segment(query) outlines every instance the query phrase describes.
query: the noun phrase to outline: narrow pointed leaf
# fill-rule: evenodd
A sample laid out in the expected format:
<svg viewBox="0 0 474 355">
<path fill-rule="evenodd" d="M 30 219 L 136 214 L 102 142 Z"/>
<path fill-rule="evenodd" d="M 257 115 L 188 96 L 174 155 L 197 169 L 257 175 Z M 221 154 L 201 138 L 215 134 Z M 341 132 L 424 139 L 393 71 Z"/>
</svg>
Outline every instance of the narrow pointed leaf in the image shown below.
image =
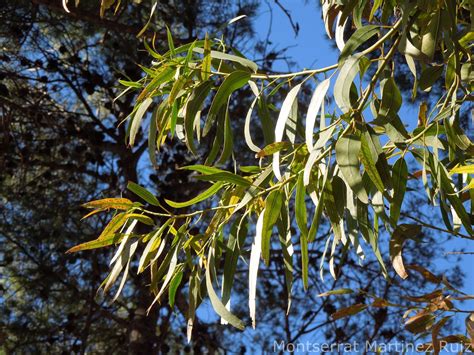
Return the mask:
<svg viewBox="0 0 474 355">
<path fill-rule="evenodd" d="M 150 106 L 153 101 L 152 98 L 148 97 L 142 102 L 136 111 L 135 115 L 133 117 L 130 128 L 129 138 L 129 142 L 130 146 L 134 146 L 136 136 L 140 127 L 142 119 L 149 106 Z"/>
<path fill-rule="evenodd" d="M 364 203 L 368 203 L 368 198 L 367 193 L 362 182 L 362 178 L 360 172 L 360 167 L 358 158 L 361 147 L 361 143 L 360 138 L 354 135 L 347 135 L 339 138 L 336 144 L 336 159 L 339 167 L 345 179 L 360 201 Z"/>
<path fill-rule="evenodd" d="M 390 205 L 390 218 L 392 225 L 396 225 L 398 221 L 406 190 L 407 186 L 408 171 L 407 164 L 402 156 L 393 166 L 392 182 L 393 188 L 393 198 Z"/>
<path fill-rule="evenodd" d="M 219 88 L 212 102 L 204 128 L 203 133 L 204 137 L 208 133 L 212 126 L 215 121 L 217 115 L 224 104 L 226 104 L 230 96 L 233 92 L 247 84 L 251 76 L 249 72 L 241 71 L 235 71 L 226 77 L 224 81 Z"/>
<path fill-rule="evenodd" d="M 150 204 L 156 206 L 160 206 L 160 204 L 158 200 L 155 196 L 155 195 L 143 187 L 131 181 L 129 181 L 127 185 L 127 189 L 134 193 Z"/>
<path fill-rule="evenodd" d="M 345 59 L 349 56 L 354 54 L 357 49 L 363 44 L 367 42 L 370 38 L 379 33 L 379 26 L 375 25 L 367 25 L 356 30 L 349 39 L 346 43 L 339 57 L 339 64 L 343 63 Z"/>
<path fill-rule="evenodd" d="M 389 251 L 392 264 L 395 270 L 400 277 L 404 279 L 408 277 L 408 274 L 406 273 L 404 263 L 403 264 L 402 251 L 403 245 L 406 240 L 412 238 L 416 236 L 421 232 L 421 228 L 419 225 L 407 224 L 401 224 L 396 228 L 391 237 L 390 242 L 390 251 Z"/>
<path fill-rule="evenodd" d="M 252 245 L 249 266 L 249 311 L 252 322 L 253 329 L 256 325 L 256 292 L 258 271 L 262 246 L 263 221 L 265 209 L 264 209 L 259 216 L 256 224 L 255 231 L 256 229 L 254 241 Z"/>
<path fill-rule="evenodd" d="M 184 202 L 174 202 L 169 200 L 165 200 L 168 205 L 175 208 L 181 208 L 190 206 L 202 201 L 203 201 L 209 198 L 215 194 L 223 187 L 224 183 L 220 182 L 217 182 L 205 191 L 192 199 Z"/>
<path fill-rule="evenodd" d="M 350 111 L 352 107 L 350 99 L 350 92 L 352 84 L 356 76 L 359 71 L 359 55 L 355 55 L 347 58 L 344 63 L 340 71 L 339 75 L 335 83 L 334 88 L 334 97 L 337 105 L 344 114 Z"/>
<path fill-rule="evenodd" d="M 280 213 L 281 208 L 283 203 L 283 199 L 282 194 L 280 190 L 271 191 L 265 201 L 265 210 L 263 218 L 262 241 L 262 256 L 266 264 L 269 266 L 271 237 L 274 225 L 275 225 Z"/>
<path fill-rule="evenodd" d="M 312 151 L 313 147 L 313 140 L 314 128 L 316 121 L 317 116 L 322 105 L 326 94 L 329 88 L 330 80 L 326 79 L 319 84 L 316 88 L 308 108 L 306 119 L 306 124 L 305 133 L 306 143 L 309 151 Z"/>
<path fill-rule="evenodd" d="M 208 263 L 205 273 L 206 281 L 206 286 L 209 297 L 212 305 L 217 314 L 227 321 L 231 325 L 240 330 L 245 330 L 245 325 L 242 320 L 238 318 L 233 314 L 227 310 L 225 306 L 219 298 L 216 293 L 214 289 L 212 284 L 211 273 L 211 268 L 214 267 L 214 260 L 213 253 L 211 248 L 209 252 Z"/>
<path fill-rule="evenodd" d="M 298 93 L 301 87 L 301 83 L 292 88 L 289 92 L 283 102 L 277 121 L 275 131 L 275 142 L 282 142 L 283 136 L 287 122 Z M 280 181 L 282 178 L 280 170 L 280 155 L 278 151 L 273 154 L 273 169 L 275 176 Z"/>
</svg>

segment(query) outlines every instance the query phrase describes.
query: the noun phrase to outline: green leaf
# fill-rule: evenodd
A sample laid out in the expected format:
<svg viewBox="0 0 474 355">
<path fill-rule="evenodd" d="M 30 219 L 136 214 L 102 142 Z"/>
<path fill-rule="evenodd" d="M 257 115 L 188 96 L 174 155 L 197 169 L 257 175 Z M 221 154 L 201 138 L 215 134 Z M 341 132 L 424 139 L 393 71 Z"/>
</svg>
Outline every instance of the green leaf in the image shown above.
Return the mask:
<svg viewBox="0 0 474 355">
<path fill-rule="evenodd" d="M 254 82 L 250 80 L 249 85 L 253 93 L 256 97 L 255 98 L 252 102 L 247 112 L 244 125 L 244 135 L 245 141 L 248 147 L 253 151 L 257 153 L 261 150 L 260 149 L 259 147 L 253 143 L 250 130 L 250 124 L 254 107 L 258 100 L 260 95 L 259 90 L 257 86 Z"/>
<path fill-rule="evenodd" d="M 390 219 L 393 226 L 397 224 L 399 218 L 402 205 L 407 186 L 408 170 L 407 165 L 403 157 L 400 157 L 393 166 L 392 182 L 393 188 L 393 198 L 390 205 Z"/>
<path fill-rule="evenodd" d="M 198 265 L 194 265 L 189 277 L 188 305 L 189 304 L 186 316 L 187 322 L 187 339 L 188 343 L 191 341 L 193 325 L 194 324 L 195 312 L 201 301 L 200 293 L 201 279 L 200 271 L 202 266 Z"/>
<path fill-rule="evenodd" d="M 364 132 L 361 136 L 361 160 L 367 173 L 367 174 L 378 190 L 383 193 L 385 192 L 385 187 L 381 177 L 377 169 L 376 164 L 378 157 L 377 151 L 373 144 L 370 144 L 369 140 L 371 140 L 370 134 L 368 132 Z"/>
<path fill-rule="evenodd" d="M 182 167 L 179 169 L 185 170 L 189 170 L 198 172 L 204 174 L 214 174 L 218 173 L 225 172 L 225 171 L 218 168 L 213 167 L 204 165 L 190 165 Z"/>
<path fill-rule="evenodd" d="M 226 305 L 230 300 L 231 291 L 235 276 L 238 260 L 241 254 L 241 248 L 244 244 L 247 233 L 247 228 L 246 217 L 243 217 L 236 220 L 231 227 L 225 253 L 224 270 L 222 285 L 222 303 Z"/>
<path fill-rule="evenodd" d="M 251 185 L 251 182 L 243 177 L 240 176 L 227 171 L 223 171 L 221 172 L 205 175 L 195 176 L 196 179 L 204 181 L 220 181 L 237 185 L 247 187 Z"/>
<path fill-rule="evenodd" d="M 324 202 L 323 204 L 324 199 L 320 198 L 316 207 L 315 211 L 308 234 L 308 243 L 310 243 L 314 241 L 319 228 L 319 224 L 321 219 L 323 208 Z M 321 193 L 322 194 L 324 193 L 324 189 Z"/>
<path fill-rule="evenodd" d="M 450 174 L 474 174 L 474 165 L 470 165 L 466 166 L 459 166 L 455 168 L 453 168 L 450 172 Z"/>
<path fill-rule="evenodd" d="M 246 206 L 256 195 L 260 185 L 265 181 L 268 179 L 271 174 L 272 170 L 272 166 L 269 166 L 263 170 L 259 176 L 255 179 L 252 185 L 245 194 L 244 196 L 234 211 L 234 213 Z"/>
<path fill-rule="evenodd" d="M 211 81 L 205 81 L 197 86 L 192 93 L 186 105 L 186 111 L 184 121 L 185 128 L 186 142 L 188 149 L 195 155 L 197 155 L 193 134 L 194 129 L 194 123 L 197 115 L 200 111 L 205 100 L 209 94 L 213 84 Z"/>
<path fill-rule="evenodd" d="M 436 11 L 431 14 L 431 18 L 426 26 L 424 33 L 421 40 L 421 50 L 428 60 L 432 61 L 434 56 L 437 42 L 438 38 L 440 19 L 440 11 Z"/>
<path fill-rule="evenodd" d="M 390 241 L 390 245 L 389 252 L 392 264 L 396 272 L 402 279 L 406 279 L 408 275 L 405 270 L 402 257 L 402 251 L 403 245 L 406 240 L 414 237 L 421 233 L 421 226 L 412 224 L 402 224 L 397 226 L 392 235 Z"/>
<path fill-rule="evenodd" d="M 368 205 L 357 201 L 357 220 L 359 227 L 360 231 L 367 243 L 369 243 L 380 266 L 383 274 L 387 279 L 388 275 L 387 270 L 382 257 L 378 243 L 378 235 L 375 233 L 370 224 L 368 214 Z"/>
<path fill-rule="evenodd" d="M 471 141 L 465 134 L 461 127 L 460 128 L 459 123 L 458 114 L 454 114 L 450 117 L 445 117 L 443 121 L 444 121 L 444 125 L 448 139 L 448 142 L 454 149 L 456 146 L 465 151 L 469 150 L 471 154 L 474 154 L 473 146 Z"/>
<path fill-rule="evenodd" d="M 340 72 L 334 86 L 334 97 L 337 105 L 343 113 L 348 113 L 352 107 L 350 97 L 350 92 L 352 84 L 356 76 L 359 71 L 359 62 L 360 54 L 356 54 L 349 57 L 345 60 L 340 70 Z"/>
<path fill-rule="evenodd" d="M 210 270 L 214 267 L 214 263 L 213 248 L 210 248 L 209 253 L 208 260 L 208 264 L 206 268 L 205 274 L 206 278 L 206 285 L 207 291 L 213 307 L 217 314 L 220 316 L 230 324 L 238 329 L 243 330 L 245 329 L 245 324 L 238 318 L 233 314 L 227 310 L 222 302 L 218 297 L 214 290 L 212 283 L 211 274 Z"/>
<path fill-rule="evenodd" d="M 141 102 L 146 96 L 152 94 L 154 90 L 158 88 L 162 84 L 171 80 L 172 80 L 176 72 L 176 68 L 163 65 L 165 66 L 160 67 L 157 71 L 153 71 L 148 75 L 152 76 L 152 79 L 148 85 L 144 89 L 137 98 L 137 102 Z"/>
<path fill-rule="evenodd" d="M 171 32 L 168 26 L 166 26 L 167 32 L 167 37 L 169 49 L 170 56 L 173 57 L 176 55 L 175 50 L 175 48 Z"/>
<path fill-rule="evenodd" d="M 270 257 L 270 241 L 274 225 L 275 225 L 280 214 L 280 211 L 283 203 L 283 199 L 282 194 L 280 190 L 275 190 L 269 193 L 265 201 L 265 207 L 263 219 L 262 242 L 262 257 L 266 264 L 269 265 Z"/>
<path fill-rule="evenodd" d="M 257 157 L 260 158 L 267 156 L 272 155 L 282 150 L 290 148 L 293 145 L 289 142 L 285 141 L 281 142 L 277 142 L 269 144 L 257 153 Z"/>
<path fill-rule="evenodd" d="M 383 0 L 374 0 L 372 8 L 369 15 L 369 22 L 371 22 L 372 21 L 375 14 L 379 8 L 382 4 Z"/>
<path fill-rule="evenodd" d="M 133 146 L 135 142 L 136 135 L 141 124 L 142 119 L 149 106 L 150 106 L 153 101 L 152 98 L 148 97 L 141 103 L 137 109 L 133 118 L 130 126 L 129 141 L 130 146 Z"/>
<path fill-rule="evenodd" d="M 152 163 L 153 167 L 157 167 L 156 155 L 157 145 L 157 122 L 159 110 L 160 106 L 156 106 L 153 111 L 150 122 L 150 126 L 148 130 L 148 151 L 151 163 Z"/>
<path fill-rule="evenodd" d="M 282 208 L 280 217 L 277 222 L 280 244 L 282 249 L 283 259 L 283 263 L 285 274 L 285 280 L 288 302 L 287 315 L 291 306 L 291 299 L 293 279 L 293 256 L 294 250 L 291 238 L 292 237 L 291 226 L 291 220 L 289 214 L 288 203 L 287 200 Z"/>
<path fill-rule="evenodd" d="M 154 223 L 153 219 L 143 214 L 131 213 L 132 214 L 128 214 L 128 218 L 132 220 L 136 220 L 147 225 L 153 226 L 154 224 Z"/>
<path fill-rule="evenodd" d="M 261 172 L 261 168 L 257 166 L 253 165 L 249 166 L 240 166 L 239 168 L 241 172 L 251 174 L 256 174 Z"/>
<path fill-rule="evenodd" d="M 446 196 L 453 208 L 457 215 L 461 220 L 464 227 L 469 234 L 473 234 L 473 230 L 471 225 L 471 221 L 470 217 L 465 208 L 460 198 L 456 193 L 452 185 L 452 182 L 449 178 L 444 166 L 439 162 L 439 168 L 440 181 L 438 182 L 439 186 L 446 194 Z"/>
<path fill-rule="evenodd" d="M 295 205 L 295 212 L 297 224 L 301 232 L 308 234 L 307 221 L 307 214 L 305 198 L 306 194 L 306 190 L 303 181 L 303 176 L 301 173 L 298 178 L 296 190 Z"/>
<path fill-rule="evenodd" d="M 360 167 L 358 158 L 361 147 L 361 143 L 360 138 L 354 135 L 347 135 L 339 138 L 336 144 L 336 157 L 337 163 L 345 179 L 360 201 L 366 204 L 368 203 L 368 196 L 363 184 L 360 172 Z"/>
<path fill-rule="evenodd" d="M 209 78 L 211 70 L 211 59 L 212 61 L 211 54 L 211 42 L 207 33 L 206 32 L 204 43 L 204 48 L 203 52 L 204 56 L 201 69 L 201 76 L 203 81 L 207 81 Z M 197 48 L 193 48 L 194 51 Z"/>
<path fill-rule="evenodd" d="M 131 181 L 129 181 L 127 185 L 127 189 L 134 193 L 138 196 L 140 197 L 148 203 L 155 206 L 160 206 L 160 204 L 158 200 L 155 196 L 155 195 L 143 187 Z"/>
<path fill-rule="evenodd" d="M 375 35 L 379 33 L 379 25 L 369 25 L 360 28 L 355 31 L 346 43 L 339 57 L 339 65 L 341 65 L 347 57 L 354 54 L 357 49 Z"/>
<path fill-rule="evenodd" d="M 170 307 L 174 307 L 175 298 L 177 290 L 181 282 L 183 276 L 183 272 L 181 271 L 176 273 L 170 283 L 169 290 L 169 303 Z"/>
<path fill-rule="evenodd" d="M 150 46 L 147 41 L 148 40 L 143 40 L 143 42 L 144 46 L 147 51 L 152 57 L 161 61 L 162 59 L 163 61 L 163 56 L 162 56 L 158 53 L 152 48 Z"/>
<path fill-rule="evenodd" d="M 204 137 L 209 132 L 215 120 L 217 115 L 224 104 L 226 104 L 231 94 L 238 89 L 244 86 L 249 81 L 251 76 L 249 72 L 241 71 L 235 71 L 225 78 L 224 82 L 222 83 L 213 99 L 207 118 L 203 131 Z"/>
<path fill-rule="evenodd" d="M 303 174 L 300 174 L 298 180 L 296 189 L 295 206 L 295 212 L 297 224 L 299 228 L 300 232 L 300 244 L 301 252 L 302 272 L 302 276 L 303 284 L 305 291 L 308 287 L 308 265 L 309 261 L 308 254 L 308 237 L 307 218 L 306 201 L 305 203 L 306 190 L 303 181 Z"/>
<path fill-rule="evenodd" d="M 232 129 L 229 116 L 229 108 L 227 107 L 224 118 L 223 142 L 223 148 L 220 156 L 216 164 L 224 164 L 231 155 L 232 155 L 233 151 L 233 136 Z M 220 133 L 219 131 L 218 134 Z"/>
<path fill-rule="evenodd" d="M 257 106 L 257 112 L 261 122 L 261 126 L 263 131 L 264 141 L 267 145 L 275 141 L 274 132 L 274 123 L 270 114 L 269 105 L 266 99 L 263 95 L 260 95 Z"/>
<path fill-rule="evenodd" d="M 187 83 L 187 77 L 183 75 L 181 75 L 174 83 L 169 93 L 167 100 L 168 101 L 168 105 L 172 106 L 180 95 L 181 91 L 186 83 Z"/>
<path fill-rule="evenodd" d="M 180 249 L 181 243 L 179 242 L 167 253 L 166 257 L 161 265 L 159 270 L 157 272 L 157 276 L 160 275 L 160 280 L 162 276 L 165 276 L 164 280 L 160 289 L 149 308 L 149 311 L 153 305 L 158 301 L 168 286 L 176 272 L 177 265 L 178 259 L 178 254 Z"/>
<path fill-rule="evenodd" d="M 119 79 L 119 83 L 127 87 L 140 88 L 144 87 L 143 86 L 141 83 L 137 82 L 123 80 Z"/>
<path fill-rule="evenodd" d="M 383 121 L 391 118 L 396 115 L 400 108 L 402 103 L 402 97 L 393 77 L 389 77 L 383 87 L 382 98 L 380 108 L 378 114 L 378 119 Z"/>
<path fill-rule="evenodd" d="M 217 182 L 205 191 L 192 199 L 188 201 L 182 202 L 174 202 L 169 200 L 165 200 L 168 205 L 174 208 L 182 208 L 190 206 L 207 199 L 215 194 L 223 187 L 224 183 L 222 182 Z"/>
<path fill-rule="evenodd" d="M 253 328 L 255 329 L 256 321 L 256 294 L 258 271 L 260 262 L 260 258 L 262 247 L 262 237 L 264 210 L 263 210 L 258 217 L 255 229 L 255 236 L 251 247 L 251 251 L 249 265 L 249 310 L 250 316 L 252 323 Z"/>
<path fill-rule="evenodd" d="M 173 137 L 174 137 L 176 129 L 176 127 L 178 119 L 178 101 L 174 101 L 172 105 L 171 106 L 171 111 L 170 130 L 170 136 Z"/>
<path fill-rule="evenodd" d="M 163 251 L 165 246 L 165 241 L 161 238 L 165 230 L 170 224 L 173 221 L 169 218 L 159 229 L 150 233 L 151 237 L 141 255 L 138 266 L 138 273 L 142 273 L 152 258 L 159 258 L 159 257 Z M 154 253 L 157 248 L 158 250 Z"/>
<path fill-rule="evenodd" d="M 368 0 L 359 0 L 353 11 L 353 15 L 352 18 L 356 28 L 360 28 L 363 26 L 362 23 L 362 16 L 363 16 L 366 9 L 367 4 Z"/>
<path fill-rule="evenodd" d="M 444 67 L 441 65 L 436 65 L 428 67 L 422 71 L 419 81 L 419 85 L 420 89 L 425 90 L 427 90 L 432 87 L 435 82 L 440 78 Z"/>
<path fill-rule="evenodd" d="M 158 3 L 158 1 L 155 1 L 151 8 L 149 17 L 146 23 L 140 31 L 136 36 L 138 38 L 142 36 L 146 31 L 148 27 L 151 22 L 153 15 L 156 9 L 156 7 Z"/>
</svg>

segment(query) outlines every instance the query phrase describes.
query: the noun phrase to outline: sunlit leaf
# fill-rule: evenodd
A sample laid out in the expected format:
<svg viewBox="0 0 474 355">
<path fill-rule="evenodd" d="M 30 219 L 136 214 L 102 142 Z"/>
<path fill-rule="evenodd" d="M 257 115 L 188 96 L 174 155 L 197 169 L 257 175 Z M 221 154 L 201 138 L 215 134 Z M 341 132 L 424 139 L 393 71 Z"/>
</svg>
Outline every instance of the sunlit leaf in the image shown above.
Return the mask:
<svg viewBox="0 0 474 355">
<path fill-rule="evenodd" d="M 359 70 L 359 61 L 360 55 L 352 55 L 345 60 L 340 70 L 340 72 L 334 86 L 334 97 L 337 105 L 344 114 L 350 111 L 352 107 L 350 97 L 350 92 L 352 84 Z"/>
<path fill-rule="evenodd" d="M 138 196 L 140 197 L 148 203 L 155 206 L 160 206 L 160 204 L 156 196 L 149 191 L 143 187 L 131 181 L 129 181 L 127 185 L 127 189 L 134 193 Z"/>
<path fill-rule="evenodd" d="M 283 102 L 277 121 L 275 129 L 275 142 L 282 142 L 284 132 L 294 103 L 302 84 L 298 84 L 289 91 L 286 97 Z M 273 171 L 277 179 L 281 180 L 282 178 L 280 170 L 280 155 L 278 150 L 273 155 Z"/>
<path fill-rule="evenodd" d="M 153 102 L 152 98 L 148 97 L 141 103 L 132 119 L 130 127 L 129 140 L 129 142 L 130 146 L 134 146 L 136 136 L 140 127 L 142 119 L 148 108 L 151 104 Z"/>
<path fill-rule="evenodd" d="M 174 307 L 175 298 L 177 290 L 181 282 L 183 276 L 183 272 L 181 271 L 176 273 L 171 281 L 169 288 L 169 296 L 168 298 L 170 307 Z"/>
<path fill-rule="evenodd" d="M 345 44 L 345 45 L 339 57 L 339 63 L 342 64 L 347 57 L 354 54 L 357 49 L 363 44 L 367 42 L 370 38 L 379 33 L 379 26 L 375 25 L 367 25 L 356 30 Z"/>
<path fill-rule="evenodd" d="M 316 88 L 313 95 L 309 105 L 306 117 L 306 127 L 305 132 L 306 144 L 309 151 L 313 151 L 313 140 L 314 128 L 317 116 L 325 98 L 325 96 L 329 88 L 330 80 L 326 79 L 319 84 Z"/>
<path fill-rule="evenodd" d="M 285 141 L 281 142 L 277 142 L 269 144 L 257 153 L 257 157 L 261 158 L 267 156 L 272 155 L 282 150 L 290 148 L 292 145 L 288 142 Z"/>
<path fill-rule="evenodd" d="M 208 294 L 212 305 L 217 314 L 227 321 L 230 324 L 238 329 L 243 330 L 245 329 L 245 324 L 238 318 L 233 314 L 226 309 L 224 305 L 215 292 L 212 283 L 210 268 L 214 266 L 213 248 L 210 248 L 209 253 L 208 259 L 208 263 L 205 274 L 206 278 L 206 285 Z"/>
<path fill-rule="evenodd" d="M 105 198 L 107 199 L 102 199 L 88 202 L 82 205 L 82 206 L 86 208 L 99 209 L 111 209 L 109 208 L 120 210 L 126 210 L 134 206 L 134 204 L 131 200 L 124 198 Z"/>
<path fill-rule="evenodd" d="M 72 253 L 84 250 L 88 250 L 100 248 L 118 243 L 121 239 L 123 235 L 117 234 L 115 234 L 110 237 L 101 239 L 94 240 L 84 243 L 78 245 L 73 247 L 66 251 L 66 253 Z"/>
<path fill-rule="evenodd" d="M 253 329 L 256 325 L 256 297 L 257 279 L 259 266 L 262 247 L 263 222 L 265 209 L 260 213 L 257 221 L 255 229 L 255 235 L 254 242 L 252 243 L 249 266 L 249 311 L 252 322 Z"/>
<path fill-rule="evenodd" d="M 360 138 L 354 135 L 347 135 L 339 138 L 336 144 L 336 157 L 338 165 L 345 179 L 360 201 L 364 203 L 368 203 L 368 198 L 367 193 L 363 186 L 362 179 L 360 172 L 360 166 L 358 157 L 361 147 L 361 143 Z"/>
<path fill-rule="evenodd" d="M 213 173 L 205 175 L 195 176 L 196 179 L 204 181 L 215 181 L 215 182 L 219 181 L 231 183 L 236 185 L 241 186 L 247 187 L 251 185 L 251 182 L 243 177 L 240 176 L 227 171 L 223 171 L 221 172 Z"/>
<path fill-rule="evenodd" d="M 184 202 L 175 202 L 165 199 L 166 203 L 172 207 L 177 208 L 182 208 L 190 206 L 202 201 L 203 201 L 209 198 L 215 194 L 223 187 L 224 183 L 222 182 L 217 182 L 205 191 L 200 194 L 192 199 Z"/>
<path fill-rule="evenodd" d="M 223 105 L 227 103 L 229 97 L 233 92 L 242 87 L 249 81 L 250 77 L 250 73 L 243 71 L 233 71 L 230 75 L 226 77 L 224 81 L 219 88 L 211 104 L 203 131 L 204 137 L 209 132 L 212 126 L 215 121 L 216 117 Z"/>
</svg>

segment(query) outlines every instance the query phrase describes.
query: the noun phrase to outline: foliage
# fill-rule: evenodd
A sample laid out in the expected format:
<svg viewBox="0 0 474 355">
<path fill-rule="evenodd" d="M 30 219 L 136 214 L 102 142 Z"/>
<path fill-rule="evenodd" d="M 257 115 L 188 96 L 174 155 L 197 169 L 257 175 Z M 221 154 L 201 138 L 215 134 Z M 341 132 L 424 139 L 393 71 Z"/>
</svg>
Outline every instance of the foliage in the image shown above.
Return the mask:
<svg viewBox="0 0 474 355">
<path fill-rule="evenodd" d="M 322 1 L 323 17 L 328 35 L 334 38 L 341 52 L 338 63 L 325 68 L 282 74 L 261 73 L 255 64 L 214 35 L 177 47 L 168 31 L 169 50 L 161 55 L 148 45 L 148 52 L 155 60 L 151 68 L 144 68 L 145 76 L 137 82 L 122 82 L 130 90 L 139 90 L 133 111 L 128 117 L 128 142 L 132 147 L 147 110 L 153 108 L 149 126 L 148 147 L 153 163 L 156 152 L 169 136 L 184 142 L 192 154 L 196 154 L 196 143 L 204 137 L 211 137 L 213 144 L 203 157 L 204 164 L 181 167 L 195 172 L 197 180 L 209 182 L 210 186 L 188 202 L 160 201 L 135 184 L 128 187 L 156 210 L 134 203 L 115 216 L 95 243 L 119 244 L 105 288 L 110 286 L 124 269 L 121 286 L 127 276 L 128 266 L 137 244 L 144 243 L 146 247 L 140 258 L 138 273 L 150 268 L 151 290 L 155 297 L 152 307 L 168 289 L 171 304 L 184 271 L 188 271 L 189 303 L 188 328 L 191 332 L 196 309 L 206 293 L 221 320 L 243 330 L 246 325 L 230 311 L 230 297 L 237 259 L 242 257 L 249 261 L 249 308 L 253 326 L 256 321 L 256 291 L 260 259 L 269 265 L 271 252 L 279 245 L 283 257 L 289 301 L 293 282 L 293 249 L 299 247 L 303 284 L 308 284 L 308 246 L 318 234 L 321 218 L 328 219 L 332 232 L 326 237 L 325 250 L 331 275 L 337 277 L 336 257 L 354 250 L 363 259 L 362 244 L 368 245 L 379 263 L 380 272 L 389 278 L 380 243 L 380 232 L 383 228 L 391 234 L 389 253 L 395 272 L 403 279 L 409 277 L 402 256 L 403 243 L 419 237 L 423 228 L 435 228 L 460 238 L 472 239 L 472 212 L 467 211 L 464 201 L 472 199 L 469 172 L 474 146 L 459 125 L 460 112 L 472 97 L 472 36 L 468 1 L 448 1 L 439 2 L 375 1 Z M 439 352 L 439 331 L 448 318 L 443 315 L 459 310 L 452 302 L 466 297 L 443 280 L 431 279 L 431 273 L 416 264 L 412 268 L 443 287 L 429 294 L 411 298 L 413 304 L 408 310 L 416 313 L 406 320 L 406 328 L 415 334 L 432 330 L 432 345 Z M 418 88 L 427 92 L 439 80 L 444 79 L 445 88 L 429 111 L 421 102 L 418 125 L 412 132 L 408 131 L 398 113 L 403 104 L 403 98 L 397 85 L 394 55 L 404 55 L 413 76 L 414 97 Z M 256 165 L 243 165 L 233 158 L 233 135 L 228 107 L 231 95 L 246 85 L 250 86 L 254 99 L 246 116 L 245 140 L 250 150 L 256 153 Z M 423 223 L 413 217 L 411 223 L 399 223 L 408 181 L 421 176 L 429 201 L 440 206 L 445 228 Z M 398 307 L 376 295 L 367 295 L 373 301 L 338 310 L 332 315 L 335 319 L 359 313 L 370 307 Z M 304 84 L 312 80 L 317 84 L 306 114 L 298 110 L 298 95 Z M 251 136 L 258 126 L 251 120 L 256 105 L 265 143 L 256 144 Z M 113 208 L 119 200 L 94 201 L 99 210 Z M 277 91 L 288 89 L 281 106 L 272 100 Z M 345 44 L 343 33 L 349 21 L 356 27 Z M 151 232 L 133 232 L 137 223 L 151 225 Z M 245 247 L 251 230 L 254 236 L 249 257 Z M 448 340 L 468 344 L 468 337 L 450 336 Z M 312 218 L 308 218 L 306 200 L 314 202 Z M 419 172 L 408 168 L 408 158 L 419 164 Z M 193 233 L 193 226 L 205 224 L 203 232 Z M 161 225 L 154 225 L 153 216 L 166 219 Z M 293 235 L 293 215 L 296 220 L 298 241 Z M 268 111 L 279 111 L 277 121 L 272 120 Z M 335 106 L 328 101 L 328 92 L 333 94 Z M 75 247 L 73 251 L 89 248 L 91 244 Z M 219 278 L 221 287 L 220 297 L 215 289 Z M 370 66 L 376 69 L 370 77 L 366 75 Z M 207 208 L 199 208 L 203 201 L 210 201 Z M 190 213 L 180 211 L 189 206 L 194 207 Z M 319 117 L 319 130 L 314 128 Z"/>
</svg>

